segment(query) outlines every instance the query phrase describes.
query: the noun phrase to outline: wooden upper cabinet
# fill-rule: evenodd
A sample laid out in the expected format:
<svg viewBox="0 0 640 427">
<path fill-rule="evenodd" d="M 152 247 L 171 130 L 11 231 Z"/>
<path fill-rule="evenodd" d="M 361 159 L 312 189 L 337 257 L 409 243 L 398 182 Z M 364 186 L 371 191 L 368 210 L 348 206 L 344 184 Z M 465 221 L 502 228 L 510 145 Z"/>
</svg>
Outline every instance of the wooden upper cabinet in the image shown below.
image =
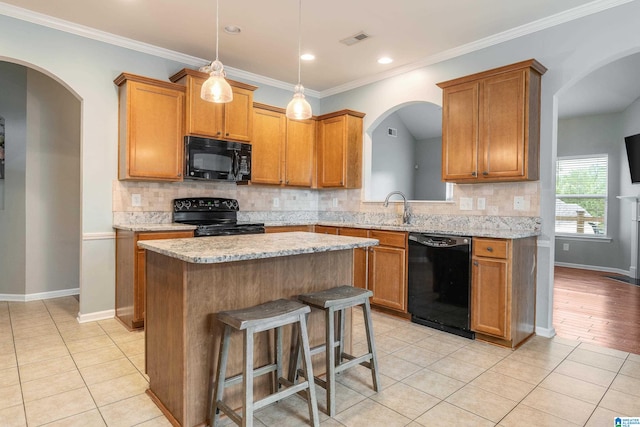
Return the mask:
<svg viewBox="0 0 640 427">
<path fill-rule="evenodd" d="M 185 88 L 179 85 L 122 72 L 114 81 L 119 88 L 119 180 L 142 180 L 181 181 L 183 168 L 183 119 L 185 99 Z"/>
<path fill-rule="evenodd" d="M 362 179 L 363 118 L 365 114 L 349 110 L 343 110 L 318 117 L 317 158 L 317 188 L 360 188 Z"/>
<path fill-rule="evenodd" d="M 539 144 L 541 77 L 547 70 L 534 59 L 438 84 L 443 90 L 443 136 L 442 177 L 444 181 L 467 183 L 482 182 L 538 180 L 539 176 Z"/>
<path fill-rule="evenodd" d="M 205 73 L 189 69 L 184 69 L 170 77 L 170 81 L 186 86 L 186 106 L 184 120 L 186 134 L 204 137 L 245 142 L 251 141 L 253 128 L 253 91 L 258 87 L 227 79 L 233 90 L 233 100 L 229 103 L 214 103 L 203 100 L 200 96 L 202 85 L 209 76 Z"/>
<path fill-rule="evenodd" d="M 287 121 L 284 112 L 272 107 L 260 104 L 255 104 L 253 111 L 253 120 L 254 126 L 252 142 L 252 177 L 251 182 L 257 184 L 273 184 L 278 185 L 283 182 L 284 166 L 284 154 L 286 139 L 286 133 Z"/>
<path fill-rule="evenodd" d="M 287 119 L 286 134 L 284 177 L 285 185 L 290 186 L 311 187 L 313 184 L 314 162 L 314 155 L 316 136 L 316 119 L 298 120 Z"/>
</svg>

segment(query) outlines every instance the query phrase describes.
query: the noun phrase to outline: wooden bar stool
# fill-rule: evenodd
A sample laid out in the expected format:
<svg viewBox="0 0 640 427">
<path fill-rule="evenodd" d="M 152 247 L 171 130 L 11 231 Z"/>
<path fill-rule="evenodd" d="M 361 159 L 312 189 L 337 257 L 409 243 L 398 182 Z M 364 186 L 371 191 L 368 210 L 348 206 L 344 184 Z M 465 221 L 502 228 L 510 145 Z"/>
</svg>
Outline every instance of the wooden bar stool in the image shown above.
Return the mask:
<svg viewBox="0 0 640 427">
<path fill-rule="evenodd" d="M 316 377 L 315 382 L 326 389 L 328 415 L 334 417 L 336 410 L 335 381 L 335 375 L 356 365 L 362 365 L 371 370 L 374 391 L 379 391 L 379 380 L 377 359 L 374 340 L 369 298 L 373 295 L 372 291 L 348 286 L 341 286 L 335 288 L 307 294 L 299 295 L 298 299 L 312 307 L 325 311 L 325 343 L 311 349 L 311 356 L 326 351 L 326 380 Z M 344 352 L 344 339 L 345 309 L 362 305 L 363 310 L 368 348 L 368 353 L 357 357 Z M 295 380 L 300 373 L 306 378 L 308 378 L 301 370 L 290 374 Z M 338 313 L 338 322 L 336 334 L 335 316 Z M 300 354 L 297 358 L 296 368 L 300 363 Z M 349 360 L 343 364 L 343 359 Z"/>
<path fill-rule="evenodd" d="M 253 426 L 253 415 L 255 411 L 265 406 L 304 390 L 308 404 L 310 419 L 312 426 L 319 426 L 319 420 L 306 323 L 306 316 L 310 311 L 309 307 L 296 301 L 281 299 L 248 308 L 230 311 L 220 312 L 216 318 L 225 325 L 221 341 L 216 375 L 211 377 L 209 392 L 209 415 L 210 425 L 214 427 L 219 423 L 220 411 L 224 412 L 235 423 L 243 427 Z M 299 345 L 295 348 L 302 347 L 305 382 L 295 384 L 282 377 L 282 327 L 291 324 L 297 324 Z M 275 328 L 276 352 L 275 362 L 258 368 L 254 368 L 254 334 Z M 226 379 L 226 372 L 230 340 L 232 329 L 243 331 L 244 342 L 243 349 L 243 368 L 242 373 Z M 254 402 L 253 397 L 253 383 L 255 377 L 272 372 L 276 373 L 273 394 Z M 224 389 L 229 386 L 242 383 L 243 403 L 241 416 L 223 401 Z M 287 388 L 281 389 L 282 384 Z"/>
</svg>

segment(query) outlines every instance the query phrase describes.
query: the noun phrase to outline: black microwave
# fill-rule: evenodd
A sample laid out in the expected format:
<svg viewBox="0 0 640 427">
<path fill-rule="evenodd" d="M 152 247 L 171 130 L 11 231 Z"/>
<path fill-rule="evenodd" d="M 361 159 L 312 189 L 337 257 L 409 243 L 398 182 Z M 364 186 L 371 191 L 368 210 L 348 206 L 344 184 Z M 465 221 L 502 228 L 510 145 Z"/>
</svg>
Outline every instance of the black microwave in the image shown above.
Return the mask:
<svg viewBox="0 0 640 427">
<path fill-rule="evenodd" d="M 251 178 L 251 144 L 234 142 L 191 136 L 185 136 L 184 141 L 185 153 L 185 179 L 204 180 L 220 180 L 239 183 L 247 183 Z"/>
</svg>

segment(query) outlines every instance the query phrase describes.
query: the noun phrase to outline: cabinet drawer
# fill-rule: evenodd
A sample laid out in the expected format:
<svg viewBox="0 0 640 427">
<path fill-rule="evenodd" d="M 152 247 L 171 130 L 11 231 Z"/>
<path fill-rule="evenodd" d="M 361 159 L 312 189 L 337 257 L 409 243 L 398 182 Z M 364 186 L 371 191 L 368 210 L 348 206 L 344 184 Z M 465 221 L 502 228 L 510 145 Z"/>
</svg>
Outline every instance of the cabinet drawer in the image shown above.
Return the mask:
<svg viewBox="0 0 640 427">
<path fill-rule="evenodd" d="M 473 239 L 473 255 L 475 256 L 495 258 L 505 259 L 507 258 L 508 244 L 508 240 L 492 239 Z"/>
<path fill-rule="evenodd" d="M 401 232 L 394 232 L 375 230 L 371 230 L 369 236 L 371 238 L 379 240 L 381 246 L 388 246 L 400 248 L 406 248 L 407 233 Z"/>
<path fill-rule="evenodd" d="M 193 231 L 175 231 L 173 232 L 142 232 L 138 233 L 137 237 L 137 241 L 146 240 L 174 239 L 179 238 L 189 238 L 193 237 Z"/>
<path fill-rule="evenodd" d="M 367 238 L 368 236 L 368 230 L 366 229 L 354 228 L 339 228 L 338 233 L 341 235 L 349 236 L 354 237 L 360 237 Z"/>
<path fill-rule="evenodd" d="M 338 228 L 336 227 L 322 226 L 316 225 L 314 228 L 315 233 L 333 234 L 337 235 L 338 233 Z"/>
</svg>

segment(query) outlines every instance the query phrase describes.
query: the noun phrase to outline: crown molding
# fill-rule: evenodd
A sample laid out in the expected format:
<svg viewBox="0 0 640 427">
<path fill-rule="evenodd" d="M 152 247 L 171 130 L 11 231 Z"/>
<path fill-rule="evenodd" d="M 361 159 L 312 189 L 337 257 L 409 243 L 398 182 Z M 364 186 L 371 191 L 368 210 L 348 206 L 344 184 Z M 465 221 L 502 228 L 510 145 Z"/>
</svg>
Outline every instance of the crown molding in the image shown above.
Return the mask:
<svg viewBox="0 0 640 427">
<path fill-rule="evenodd" d="M 525 25 L 451 49 L 430 56 L 407 65 L 395 68 L 387 72 L 360 79 L 322 91 L 316 91 L 305 88 L 305 94 L 317 98 L 323 98 L 344 92 L 447 60 L 520 37 L 631 2 L 636 0 L 596 0 L 592 2 Z M 211 61 L 112 34 L 0 2 L 0 14 L 83 37 L 186 64 L 198 68 L 209 63 Z M 247 79 L 254 82 L 264 84 L 293 92 L 295 85 L 230 67 L 225 66 L 225 70 L 234 77 Z"/>
</svg>

